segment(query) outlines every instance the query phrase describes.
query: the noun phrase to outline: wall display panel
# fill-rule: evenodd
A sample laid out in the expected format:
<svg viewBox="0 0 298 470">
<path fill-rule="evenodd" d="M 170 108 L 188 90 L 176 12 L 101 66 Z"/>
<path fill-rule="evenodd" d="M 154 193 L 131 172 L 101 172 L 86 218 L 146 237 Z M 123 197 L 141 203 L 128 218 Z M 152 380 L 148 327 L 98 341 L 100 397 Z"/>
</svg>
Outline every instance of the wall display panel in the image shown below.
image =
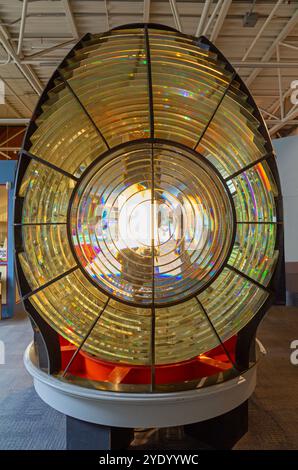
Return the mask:
<svg viewBox="0 0 298 470">
<path fill-rule="evenodd" d="M 170 28 L 153 25 L 127 25 L 100 35 L 86 35 L 63 61 L 46 88 L 28 130 L 19 165 L 16 192 L 15 230 L 17 250 L 17 266 L 21 294 L 43 336 L 47 338 L 49 327 L 59 355 L 50 359 L 51 369 L 60 379 L 102 390 L 129 391 L 171 391 L 202 387 L 229 379 L 241 373 L 248 357 L 239 357 L 239 342 L 254 319 L 257 324 L 274 298 L 273 290 L 279 276 L 282 245 L 281 195 L 271 142 L 259 112 L 246 87 L 228 62 L 208 40 L 184 35 Z"/>
</svg>

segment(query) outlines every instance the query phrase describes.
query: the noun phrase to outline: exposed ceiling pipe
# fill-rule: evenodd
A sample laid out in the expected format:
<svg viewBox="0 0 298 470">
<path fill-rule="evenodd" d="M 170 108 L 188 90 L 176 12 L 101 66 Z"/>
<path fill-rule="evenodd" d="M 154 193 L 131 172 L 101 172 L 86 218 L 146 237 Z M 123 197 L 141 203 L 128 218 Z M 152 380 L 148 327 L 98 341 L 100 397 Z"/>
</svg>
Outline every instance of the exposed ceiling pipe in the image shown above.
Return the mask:
<svg viewBox="0 0 298 470">
<path fill-rule="evenodd" d="M 3 65 L 8 65 L 11 61 L 11 57 L 9 53 L 7 53 L 7 59 L 2 61 L 1 59 L 0 63 L 1 67 Z M 7 52 L 6 49 L 5 52 Z"/>
<path fill-rule="evenodd" d="M 214 19 L 216 16 L 218 12 L 220 7 L 221 7 L 222 3 L 223 0 L 218 0 L 218 1 L 215 6 L 205 27 L 202 33 L 202 35 L 206 36 L 208 32 L 208 31 L 212 24 Z"/>
<path fill-rule="evenodd" d="M 294 28 L 298 21 L 298 7 L 295 12 L 276 38 L 263 56 L 260 60 L 261 63 L 266 62 L 271 59 L 272 55 L 274 54 L 276 50 L 276 46 L 282 41 L 283 41 L 292 29 Z M 253 70 L 248 78 L 245 81 L 248 86 L 252 84 L 252 83 L 259 74 L 260 72 L 261 68 Z"/>
<path fill-rule="evenodd" d="M 69 0 L 61 0 L 63 4 L 68 23 L 70 27 L 74 38 L 78 39 L 79 37 L 79 35 L 76 23 L 74 17 Z"/>
<path fill-rule="evenodd" d="M 242 61 L 245 61 L 257 42 L 258 40 L 261 36 L 263 32 L 271 21 L 275 13 L 284 0 L 278 0 L 274 7 L 271 11 L 269 16 L 268 16 L 266 20 L 263 24 L 255 37 L 248 48 L 244 55 L 242 59 Z"/>
<path fill-rule="evenodd" d="M 8 125 L 15 126 L 19 126 L 26 125 L 30 122 L 30 118 L 0 118 L 0 126 Z"/>
<path fill-rule="evenodd" d="M 6 152 L 10 151 L 15 152 L 19 151 L 20 150 L 20 146 L 8 147 L 2 147 L 0 144 L 0 150 Z"/>
<path fill-rule="evenodd" d="M 298 109 L 295 110 L 287 115 L 286 117 L 277 124 L 273 126 L 273 127 L 269 129 L 269 134 L 272 135 L 287 124 L 291 124 L 289 123 L 294 120 L 298 115 Z"/>
<path fill-rule="evenodd" d="M 179 14 L 176 2 L 176 0 L 170 0 L 171 11 L 172 11 L 173 16 L 175 24 L 175 27 L 181 32 L 182 32 L 182 28 Z"/>
<path fill-rule="evenodd" d="M 212 2 L 212 0 L 205 0 L 205 1 L 200 18 L 197 29 L 195 34 L 196 36 L 200 36 L 202 34 L 203 28 L 206 22 Z"/>
<path fill-rule="evenodd" d="M 231 61 L 234 67 L 243 68 L 252 68 L 256 69 L 261 68 L 259 69 L 266 68 L 297 68 L 298 66 L 298 61 L 294 62 L 294 61 L 290 62 L 282 61 L 276 60 L 278 61 L 268 61 L 264 62 L 256 61 L 238 61 L 232 60 L 234 61 Z"/>
<path fill-rule="evenodd" d="M 270 111 L 274 113 L 279 109 L 280 105 L 280 99 L 278 99 L 267 109 Z M 286 47 L 291 49 L 298 50 L 298 47 L 284 42 L 280 42 L 279 45 L 282 46 Z M 291 87 L 289 87 L 283 95 L 282 98 L 283 101 L 291 95 L 292 91 Z"/>
<path fill-rule="evenodd" d="M 17 55 L 20 56 L 22 52 L 23 39 L 24 35 L 26 19 L 28 3 L 28 0 L 23 0 L 23 5 L 22 9 L 21 22 L 20 27 L 18 44 L 17 51 Z"/>
<path fill-rule="evenodd" d="M 285 124 L 285 121 L 280 119 L 276 120 L 269 119 L 265 119 L 267 126 L 274 125 L 282 124 L 283 127 Z M 289 119 L 286 123 L 288 125 L 298 125 L 298 120 L 296 119 Z"/>
<path fill-rule="evenodd" d="M 22 129 L 18 131 L 14 134 L 10 136 L 5 140 L 0 143 L 0 147 L 2 148 L 4 144 L 5 144 L 11 140 L 15 138 L 25 131 L 25 128 Z"/>
<path fill-rule="evenodd" d="M 279 94 L 280 104 L 280 114 L 282 121 L 284 118 L 284 104 L 282 86 L 282 79 L 281 72 L 280 68 L 277 69 L 278 83 Z M 277 45 L 276 48 L 276 56 L 278 63 L 280 60 L 280 56 L 279 45 Z"/>
<path fill-rule="evenodd" d="M 259 110 L 263 113 L 264 113 L 269 116 L 274 120 L 277 120 L 278 122 L 279 118 L 278 117 L 266 110 L 260 107 L 259 106 Z"/>
<path fill-rule="evenodd" d="M 0 154 L 7 159 L 11 160 L 11 157 L 3 152 L 1 151 L 0 150 Z"/>
<path fill-rule="evenodd" d="M 143 7 L 143 22 L 145 23 L 149 23 L 150 13 L 150 0 L 144 0 Z"/>
<path fill-rule="evenodd" d="M 16 53 L 14 49 L 10 43 L 10 37 L 8 33 L 4 27 L 0 24 L 0 41 L 8 54 L 11 56 L 20 71 L 30 84 L 31 86 L 38 95 L 41 95 L 43 88 L 43 86 L 36 74 L 30 70 L 27 66 L 22 65 L 20 59 Z"/>
<path fill-rule="evenodd" d="M 268 110 L 273 113 L 277 112 L 278 108 L 279 110 L 280 103 L 280 99 L 278 98 L 273 104 L 269 106 Z M 292 90 L 290 86 L 287 91 L 283 94 L 283 100 L 284 100 L 290 96 L 292 92 Z"/>
<path fill-rule="evenodd" d="M 39 51 L 29 55 L 24 56 L 25 59 L 31 59 L 41 57 L 48 54 L 49 53 L 61 48 L 63 48 L 66 46 L 72 45 L 75 41 L 75 39 L 72 40 L 68 41 L 67 41 L 45 49 Z"/>
<path fill-rule="evenodd" d="M 108 5 L 108 0 L 104 0 L 105 10 L 105 15 L 107 26 L 107 30 L 111 29 L 110 28 L 109 10 Z"/>
<path fill-rule="evenodd" d="M 16 65 L 27 80 L 30 84 L 31 86 L 38 95 L 41 95 L 42 89 L 43 87 L 40 85 L 34 80 L 32 78 L 26 70 L 25 68 L 18 57 L 4 37 L 3 37 L 0 32 L 0 41 L 5 49 L 7 53 L 9 53 L 11 56 Z"/>
<path fill-rule="evenodd" d="M 282 42 L 281 41 L 279 45 L 281 46 L 285 46 L 284 47 L 292 49 L 297 51 L 298 50 L 298 46 L 297 46 L 290 44 Z"/>
<path fill-rule="evenodd" d="M 220 11 L 216 21 L 212 32 L 210 38 L 211 42 L 215 43 L 216 40 L 219 34 L 232 2 L 232 0 L 224 0 Z"/>
</svg>

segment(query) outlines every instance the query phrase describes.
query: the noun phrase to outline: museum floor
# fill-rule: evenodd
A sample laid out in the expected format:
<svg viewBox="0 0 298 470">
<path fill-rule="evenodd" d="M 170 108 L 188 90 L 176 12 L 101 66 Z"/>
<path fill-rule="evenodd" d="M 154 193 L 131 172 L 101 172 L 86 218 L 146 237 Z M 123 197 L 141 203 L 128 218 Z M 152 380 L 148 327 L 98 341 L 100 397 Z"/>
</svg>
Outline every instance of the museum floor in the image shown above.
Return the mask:
<svg viewBox="0 0 298 470">
<path fill-rule="evenodd" d="M 260 363 L 257 388 L 250 402 L 249 431 L 237 444 L 236 449 L 298 449 L 298 367 L 290 364 L 290 342 L 298 337 L 298 308 L 273 307 L 259 329 L 259 337 L 267 350 L 267 354 Z M 0 321 L 0 339 L 6 343 L 6 365 L 0 365 L 0 449 L 65 449 L 65 420 L 64 416 L 50 408 L 39 399 L 34 390 L 31 377 L 25 371 L 22 358 L 23 352 L 31 339 L 31 327 L 24 313 L 20 311 L 14 320 Z M 194 443 L 184 439 L 181 429 L 176 428 L 171 430 L 138 432 L 133 445 L 140 446 L 158 447 L 161 449 L 194 448 Z"/>
</svg>

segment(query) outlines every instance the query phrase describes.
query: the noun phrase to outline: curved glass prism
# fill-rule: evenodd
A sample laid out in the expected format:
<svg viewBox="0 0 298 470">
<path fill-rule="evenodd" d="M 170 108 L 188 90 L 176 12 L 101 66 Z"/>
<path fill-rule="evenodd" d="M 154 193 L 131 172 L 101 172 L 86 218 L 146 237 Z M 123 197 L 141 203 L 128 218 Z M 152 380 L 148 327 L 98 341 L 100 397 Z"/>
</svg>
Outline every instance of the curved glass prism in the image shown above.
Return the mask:
<svg viewBox="0 0 298 470">
<path fill-rule="evenodd" d="M 252 319 L 257 324 L 273 297 L 282 242 L 281 198 L 277 171 L 270 139 L 257 107 L 242 81 L 228 62 L 206 38 L 193 38 L 166 26 L 140 24 L 120 27 L 100 35 L 86 35 L 72 50 L 54 74 L 42 96 L 25 138 L 18 169 L 15 210 L 16 261 L 21 295 L 27 309 L 42 335 L 49 352 L 49 370 L 65 380 L 101 389 L 121 391 L 171 391 L 204 386 L 234 377 L 240 372 L 239 343 Z"/>
</svg>

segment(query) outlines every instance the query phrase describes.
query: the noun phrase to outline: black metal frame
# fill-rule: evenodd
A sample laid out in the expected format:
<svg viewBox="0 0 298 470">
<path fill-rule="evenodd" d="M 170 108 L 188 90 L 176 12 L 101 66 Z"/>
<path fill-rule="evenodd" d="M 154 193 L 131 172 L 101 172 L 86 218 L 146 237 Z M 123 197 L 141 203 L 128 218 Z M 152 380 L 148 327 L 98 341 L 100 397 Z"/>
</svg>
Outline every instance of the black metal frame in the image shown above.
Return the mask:
<svg viewBox="0 0 298 470">
<path fill-rule="evenodd" d="M 47 324 L 28 300 L 31 295 L 47 286 L 76 269 L 80 269 L 90 282 L 90 277 L 81 266 L 74 249 L 70 232 L 70 213 L 72 202 L 81 181 L 94 165 L 105 156 L 116 151 L 121 148 L 145 142 L 151 144 L 152 152 L 152 165 L 154 165 L 153 156 L 153 143 L 164 143 L 186 151 L 200 158 L 204 158 L 195 150 L 203 138 L 208 127 L 234 81 L 240 83 L 240 88 L 248 97 L 247 102 L 253 107 L 253 114 L 260 124 L 258 129 L 265 140 L 266 154 L 227 178 L 223 178 L 215 167 L 204 159 L 204 163 L 208 162 L 223 184 L 230 199 L 234 217 L 233 226 L 233 235 L 229 253 L 219 272 L 204 286 L 204 290 L 211 284 L 225 267 L 234 271 L 269 293 L 267 300 L 252 320 L 238 334 L 238 339 L 236 349 L 236 365 L 239 370 L 248 369 L 250 360 L 254 355 L 254 339 L 258 325 L 269 307 L 275 302 L 284 304 L 285 296 L 284 249 L 283 244 L 283 228 L 282 223 L 283 217 L 281 188 L 274 153 L 269 135 L 263 119 L 249 91 L 235 70 L 227 60 L 209 40 L 204 37 L 196 38 L 192 36 L 183 34 L 172 28 L 162 25 L 139 23 L 135 23 L 114 28 L 110 31 L 138 28 L 144 30 L 145 48 L 147 59 L 147 66 L 150 130 L 150 138 L 131 141 L 110 149 L 108 143 L 100 130 L 96 125 L 65 77 L 59 71 L 93 36 L 88 33 L 77 43 L 60 64 L 49 81 L 36 107 L 24 138 L 16 176 L 14 213 L 15 229 L 15 256 L 17 278 L 24 306 L 37 328 L 42 338 L 45 354 L 47 358 L 49 373 L 59 372 L 61 366 L 60 357 L 59 337 L 52 327 Z M 195 45 L 211 51 L 224 63 L 226 68 L 231 74 L 231 79 L 193 150 L 178 143 L 154 138 L 154 116 L 150 48 L 149 29 L 172 31 L 192 41 Z M 36 290 L 32 292 L 23 272 L 17 254 L 22 248 L 22 210 L 23 200 L 18 196 L 20 185 L 28 165 L 32 159 L 38 161 L 76 181 L 76 185 L 71 196 L 67 216 L 68 237 L 71 249 L 77 263 L 75 267 L 45 284 Z M 279 258 L 268 287 L 263 286 L 243 273 L 228 265 L 228 260 L 234 244 L 237 226 L 234 206 L 231 194 L 226 185 L 227 181 L 262 161 L 266 161 L 273 174 L 279 195 L 276 199 L 277 217 L 277 222 L 263 222 L 270 224 L 276 223 L 277 231 L 276 244 L 275 248 L 279 251 Z M 61 82 L 69 89 L 100 135 L 108 150 L 94 161 L 79 178 L 67 173 L 39 157 L 30 153 L 30 138 L 37 128 L 35 121 L 42 112 L 42 106 L 46 100 L 49 92 L 55 85 L 55 81 Z M 102 309 L 84 341 L 70 362 L 72 362 L 92 330 L 104 310 Z M 152 353 L 152 391 L 154 391 L 154 344 Z M 96 37 L 109 37 L 109 31 Z M 218 337 L 221 345 L 225 348 L 213 325 L 211 324 Z M 197 297 L 200 291 L 189 296 L 189 298 Z M 109 294 L 108 298 L 120 299 Z M 136 305 L 135 303 L 127 302 L 121 300 L 121 302 Z M 98 289 L 99 285 L 92 280 Z M 181 302 L 174 302 L 170 305 L 173 305 Z M 156 326 L 152 325 L 152 332 Z M 65 374 L 70 365 L 66 367 Z M 158 306 L 153 304 L 153 309 Z"/>
</svg>

